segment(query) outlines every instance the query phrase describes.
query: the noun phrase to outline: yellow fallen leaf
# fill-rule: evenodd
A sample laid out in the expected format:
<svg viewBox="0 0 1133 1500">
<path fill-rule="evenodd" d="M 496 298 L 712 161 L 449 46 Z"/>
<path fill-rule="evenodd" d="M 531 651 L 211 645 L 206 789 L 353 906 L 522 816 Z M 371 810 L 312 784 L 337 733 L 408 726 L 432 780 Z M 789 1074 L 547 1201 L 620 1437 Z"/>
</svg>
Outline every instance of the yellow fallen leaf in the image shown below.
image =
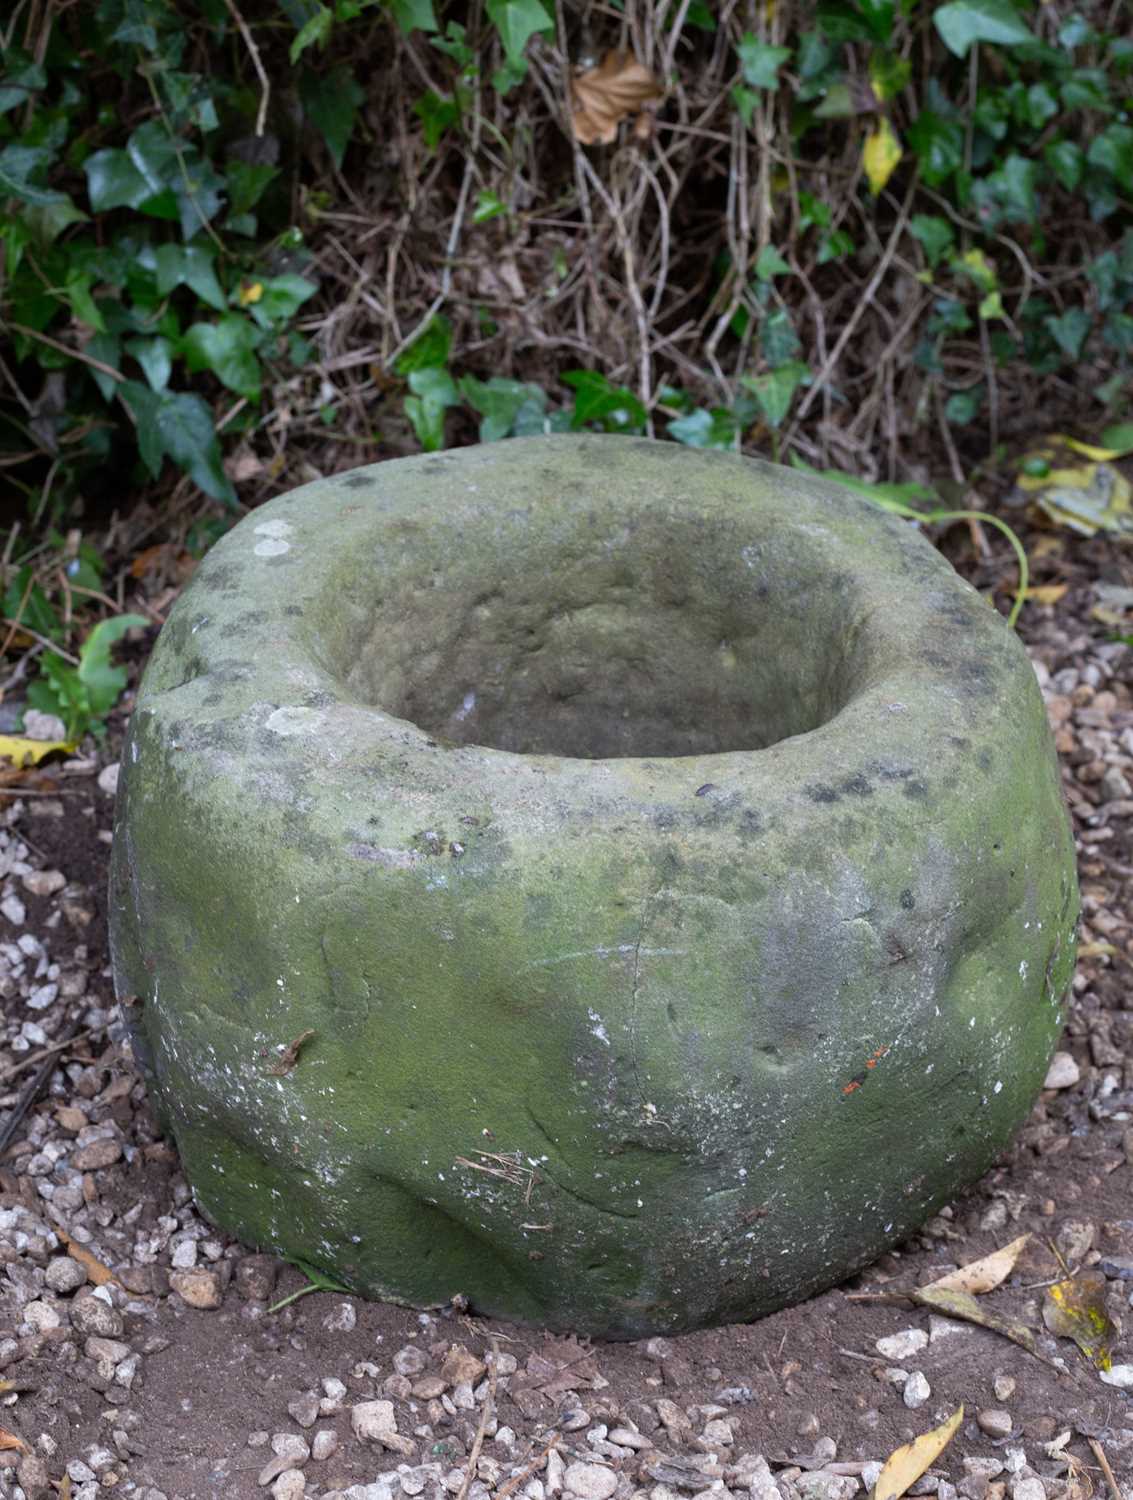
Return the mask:
<svg viewBox="0 0 1133 1500">
<path fill-rule="evenodd" d="M 1084 1271 L 1048 1287 L 1044 1296 L 1043 1319 L 1048 1331 L 1072 1339 L 1098 1370 L 1110 1370 L 1112 1362 L 1110 1348 L 1117 1333 L 1105 1309 L 1106 1277 L 1099 1271 Z"/>
<path fill-rule="evenodd" d="M 1016 591 L 1016 597 L 1051 606 L 1061 600 L 1068 590 L 1069 585 L 1065 583 L 1033 586 L 1021 591 Z"/>
<path fill-rule="evenodd" d="M 35 740 L 19 736 L 10 736 L 0 735 L 0 758 L 10 761 L 18 768 L 37 764 L 49 754 L 58 751 L 70 753 L 76 748 L 77 742 L 71 741 L 55 741 Z"/>
<path fill-rule="evenodd" d="M 0 1450 L 15 1450 L 26 1453 L 31 1451 L 23 1439 L 3 1429 L 0 1429 Z"/>
<path fill-rule="evenodd" d="M 1002 1248 L 936 1280 L 929 1285 L 936 1290 L 949 1290 L 977 1294 L 992 1290 L 1001 1284 L 1014 1268 L 1020 1254 L 1031 1236 L 1027 1233 L 1017 1238 Z"/>
<path fill-rule="evenodd" d="M 1115 955 L 1119 950 L 1114 944 L 1101 941 L 1096 941 L 1078 946 L 1077 953 L 1078 958 L 1090 958 Z"/>
<path fill-rule="evenodd" d="M 1087 444 L 1068 436 L 1059 434 L 1055 435 L 1057 439 L 1063 442 L 1074 451 L 1088 458 L 1098 461 L 1106 461 L 1125 456 L 1133 450 L 1128 447 L 1116 448 Z"/>
<path fill-rule="evenodd" d="M 651 72 L 628 52 L 610 49 L 598 65 L 576 76 L 571 83 L 572 128 L 576 139 L 584 145 L 611 144 L 616 140 L 618 126 L 626 117 L 639 115 L 645 103 L 663 97 L 664 90 Z"/>
<path fill-rule="evenodd" d="M 885 1462 L 876 1482 L 873 1500 L 899 1500 L 934 1462 L 956 1433 L 963 1419 L 964 1409 L 963 1404 L 944 1423 L 894 1451 Z"/>
<path fill-rule="evenodd" d="M 239 290 L 239 299 L 241 307 L 257 303 L 262 299 L 264 292 L 263 284 L 258 282 L 242 283 Z"/>
<path fill-rule="evenodd" d="M 1109 460 L 1122 455 L 1123 450 L 1086 444 L 1062 434 L 1051 434 L 1022 457 L 1016 483 L 1020 496 L 1029 498 L 1047 518 L 1082 535 L 1093 536 L 1099 530 L 1128 534 L 1133 532 L 1133 485 Z M 1093 461 L 1075 464 L 1076 456 L 1085 456 Z"/>
<path fill-rule="evenodd" d="M 863 150 L 862 161 L 871 192 L 876 197 L 883 189 L 902 158 L 902 149 L 898 138 L 887 118 L 883 116 L 877 126 L 866 138 Z"/>
</svg>

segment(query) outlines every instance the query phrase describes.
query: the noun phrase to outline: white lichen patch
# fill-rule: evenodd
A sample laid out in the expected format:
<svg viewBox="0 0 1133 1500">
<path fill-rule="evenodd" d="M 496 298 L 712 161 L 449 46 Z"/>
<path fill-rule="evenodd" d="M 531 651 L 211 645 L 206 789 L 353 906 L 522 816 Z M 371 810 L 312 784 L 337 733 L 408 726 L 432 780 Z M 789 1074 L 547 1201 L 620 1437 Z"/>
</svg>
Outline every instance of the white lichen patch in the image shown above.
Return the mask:
<svg viewBox="0 0 1133 1500">
<path fill-rule="evenodd" d="M 326 716 L 322 711 L 297 705 L 280 707 L 272 712 L 265 722 L 265 728 L 281 737 L 315 732 L 322 727 Z"/>
<path fill-rule="evenodd" d="M 255 533 L 263 538 L 253 548 L 255 555 L 263 557 L 277 556 L 290 550 L 290 542 L 285 539 L 295 531 L 291 523 L 281 518 L 277 518 L 259 523 L 253 528 Z"/>
</svg>

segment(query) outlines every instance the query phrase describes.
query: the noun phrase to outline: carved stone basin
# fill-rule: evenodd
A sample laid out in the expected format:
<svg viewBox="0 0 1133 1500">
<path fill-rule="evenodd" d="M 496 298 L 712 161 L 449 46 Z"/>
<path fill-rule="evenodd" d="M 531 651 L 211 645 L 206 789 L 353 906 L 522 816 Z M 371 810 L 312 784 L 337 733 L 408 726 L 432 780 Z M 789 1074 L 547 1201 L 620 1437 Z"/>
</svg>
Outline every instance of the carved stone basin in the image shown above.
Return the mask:
<svg viewBox="0 0 1133 1500">
<path fill-rule="evenodd" d="M 477 1311 L 616 1337 L 753 1318 L 834 1283 L 896 1241 L 987 1168 L 1027 1113 L 1058 1035 L 1077 910 L 1073 849 L 1039 690 L 1019 641 L 917 531 L 840 488 L 757 462 L 623 437 L 565 436 L 519 440 L 374 466 L 305 486 L 250 514 L 208 554 L 163 631 L 145 676 L 124 755 L 112 876 L 114 964 L 142 1062 L 204 1212 L 248 1242 L 328 1268 L 363 1294 L 427 1306 L 463 1294 Z"/>
</svg>

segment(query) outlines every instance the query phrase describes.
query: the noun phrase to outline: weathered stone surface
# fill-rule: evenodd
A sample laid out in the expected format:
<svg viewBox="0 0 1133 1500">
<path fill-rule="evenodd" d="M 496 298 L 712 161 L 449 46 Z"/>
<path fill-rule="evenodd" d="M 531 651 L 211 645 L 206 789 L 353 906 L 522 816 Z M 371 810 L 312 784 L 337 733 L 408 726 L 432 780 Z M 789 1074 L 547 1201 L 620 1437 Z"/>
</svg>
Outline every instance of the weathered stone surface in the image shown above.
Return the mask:
<svg viewBox="0 0 1133 1500">
<path fill-rule="evenodd" d="M 985 1169 L 1023 1117 L 1046 1075 L 1072 961 L 1073 854 L 1037 681 L 1016 638 L 915 530 L 842 489 L 751 461 L 626 438 L 579 436 L 521 440 L 374 466 L 305 487 L 251 514 L 209 553 L 162 631 L 133 713 L 117 800 L 112 939 L 119 991 L 142 997 L 136 1042 L 203 1208 L 253 1244 L 324 1265 L 360 1291 L 428 1306 L 462 1291 L 476 1310 L 617 1335 L 641 1335 L 754 1316 L 810 1294 L 870 1260 Z"/>
</svg>

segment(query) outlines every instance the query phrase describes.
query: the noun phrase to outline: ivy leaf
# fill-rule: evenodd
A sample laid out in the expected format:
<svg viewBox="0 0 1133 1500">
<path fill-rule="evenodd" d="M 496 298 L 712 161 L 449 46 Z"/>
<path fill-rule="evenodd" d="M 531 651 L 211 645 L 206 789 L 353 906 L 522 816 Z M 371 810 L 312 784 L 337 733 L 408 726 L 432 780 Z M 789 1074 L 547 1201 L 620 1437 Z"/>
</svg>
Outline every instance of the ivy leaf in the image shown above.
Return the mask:
<svg viewBox="0 0 1133 1500">
<path fill-rule="evenodd" d="M 508 63 L 517 66 L 522 64 L 527 43 L 534 34 L 553 32 L 554 23 L 540 0 L 487 0 L 486 8 L 490 19 L 498 31 Z"/>
<path fill-rule="evenodd" d="M 432 0 L 389 0 L 389 7 L 399 28 L 403 35 L 409 35 L 414 28 L 427 33 L 436 33 L 439 29 L 434 11 Z"/>
<path fill-rule="evenodd" d="M 919 214 L 913 216 L 910 222 L 910 231 L 923 247 L 930 266 L 935 268 L 941 258 L 951 247 L 954 242 L 954 233 L 948 221 L 938 216 Z"/>
<path fill-rule="evenodd" d="M 600 371 L 571 370 L 563 373 L 561 377 L 563 383 L 575 391 L 574 411 L 571 420 L 571 430 L 579 430 L 590 422 L 599 422 L 605 431 L 618 432 L 640 431 L 648 420 L 646 410 L 636 395 L 625 387 L 613 386 Z"/>
<path fill-rule="evenodd" d="M 321 48 L 325 43 L 332 29 L 334 19 L 333 12 L 325 5 L 319 4 L 315 11 L 303 25 L 291 43 L 289 54 L 290 63 L 294 65 L 305 50 L 315 44 Z"/>
<path fill-rule="evenodd" d="M 120 384 L 118 392 L 134 419 L 140 454 L 152 475 L 159 476 L 163 455 L 172 458 L 206 494 L 231 506 L 236 505 L 236 495 L 224 471 L 211 409 L 200 397 L 192 393 L 156 392 L 138 382 L 128 381 Z"/>
<path fill-rule="evenodd" d="M 416 370 L 409 376 L 409 384 L 413 394 L 405 398 L 405 410 L 425 452 L 436 452 L 445 446 L 444 413 L 449 407 L 459 404 L 459 394 L 450 374 L 445 368 L 431 366 Z"/>
<path fill-rule="evenodd" d="M 434 366 L 443 367 L 448 365 L 452 340 L 452 324 L 442 315 L 437 315 L 430 322 L 415 341 L 397 359 L 394 367 L 397 374 L 405 379 L 417 370 Z"/>
<path fill-rule="evenodd" d="M 227 302 L 215 272 L 216 250 L 211 246 L 177 245 L 170 243 L 159 245 L 153 255 L 158 294 L 163 297 L 181 284 L 188 285 L 203 302 L 218 311 L 226 310 Z"/>
<path fill-rule="evenodd" d="M 458 121 L 460 114 L 459 108 L 454 99 L 442 97 L 432 90 L 427 90 L 414 102 L 413 111 L 422 121 L 424 137 L 427 148 L 434 152 L 446 130 Z"/>
<path fill-rule="evenodd" d="M 907 133 L 908 143 L 917 155 L 924 180 L 932 187 L 944 182 L 963 163 L 964 132 L 959 122 L 928 110 L 922 110 L 910 124 Z"/>
<path fill-rule="evenodd" d="M 1085 156 L 1080 146 L 1068 140 L 1059 140 L 1049 143 L 1044 149 L 1044 160 L 1062 186 L 1068 191 L 1072 192 L 1080 185 L 1085 165 Z"/>
<path fill-rule="evenodd" d="M 984 402 L 984 385 L 980 383 L 967 390 L 953 393 L 945 403 L 945 416 L 949 423 L 960 426 L 969 424 L 978 414 Z"/>
<path fill-rule="evenodd" d="M 900 142 L 887 117 L 882 116 L 876 128 L 867 137 L 863 148 L 862 161 L 872 195 L 876 198 L 883 189 L 902 158 L 902 150 Z"/>
<path fill-rule="evenodd" d="M 481 415 L 479 434 L 480 442 L 490 442 L 504 439 L 513 433 L 517 420 L 524 409 L 534 405 L 541 416 L 546 407 L 546 394 L 538 385 L 516 381 L 503 377 L 493 377 L 485 382 L 466 375 L 459 382 L 460 395 Z"/>
<path fill-rule="evenodd" d="M 261 390 L 261 367 L 255 351 L 264 336 L 247 318 L 237 313 L 231 313 L 214 323 L 195 323 L 184 335 L 182 345 L 189 371 L 211 370 L 228 389 L 251 400 L 258 400 Z"/>
<path fill-rule="evenodd" d="M 126 350 L 141 366 L 152 391 L 159 392 L 166 388 L 172 370 L 172 345 L 169 339 L 163 336 L 156 336 L 151 338 L 136 338 L 127 342 L 125 346 Z"/>
<path fill-rule="evenodd" d="M 137 208 L 152 195 L 148 183 L 125 150 L 108 148 L 89 155 L 84 164 L 91 207 L 96 214 L 119 207 Z"/>
<path fill-rule="evenodd" d="M 1133 192 L 1133 125 L 1113 123 L 1093 139 L 1087 153 L 1088 162 L 1109 172 L 1126 192 Z"/>
<path fill-rule="evenodd" d="M 164 392 L 158 399 L 156 422 L 164 450 L 192 479 L 210 497 L 234 506 L 236 502 L 235 492 L 224 471 L 211 410 L 201 398 L 193 394 Z"/>
<path fill-rule="evenodd" d="M 315 283 L 295 273 L 285 273 L 259 282 L 260 296 L 249 305 L 249 310 L 256 323 L 265 330 L 271 330 L 288 321 L 308 299 L 314 296 L 318 289 Z"/>
<path fill-rule="evenodd" d="M 135 614 L 123 614 L 102 621 L 93 628 L 80 650 L 79 656 L 78 677 L 84 688 L 91 713 L 97 718 L 103 717 L 116 703 L 127 682 L 126 668 L 111 666 L 111 648 L 133 627 L 146 628 L 150 622 L 143 616 Z"/>
<path fill-rule="evenodd" d="M 743 376 L 740 381 L 752 394 L 766 422 L 774 429 L 778 429 L 788 414 L 792 400 L 800 385 L 810 377 L 809 367 L 801 361 L 792 361 L 780 367 L 758 376 Z"/>
<path fill-rule="evenodd" d="M 791 55 L 790 47 L 777 47 L 763 42 L 750 32 L 744 35 L 737 49 L 745 82 L 755 89 L 774 89 L 778 87 L 778 71 Z"/>
<path fill-rule="evenodd" d="M 944 43 L 956 57 L 965 57 L 972 44 L 982 42 L 1004 45 L 1018 45 L 1035 42 L 1034 36 L 1009 0 L 954 0 L 934 10 L 933 22 Z"/>
<path fill-rule="evenodd" d="M 1070 307 L 1058 316 L 1047 317 L 1043 322 L 1060 348 L 1069 360 L 1076 362 L 1079 358 L 1092 325 L 1092 318 L 1083 307 Z"/>
<path fill-rule="evenodd" d="M 26 53 L 15 47 L 7 52 L 5 60 L 8 65 L 0 81 L 0 115 L 28 103 L 32 93 L 47 88 L 47 76 L 42 66 Z"/>
<path fill-rule="evenodd" d="M 353 131 L 359 107 L 366 95 L 355 79 L 351 67 L 339 64 L 323 77 L 305 70 L 300 79 L 300 96 L 304 111 L 311 122 L 322 135 L 336 167 L 341 168 L 344 153 Z"/>
<path fill-rule="evenodd" d="M 735 439 L 738 428 L 734 414 L 725 408 L 716 407 L 711 409 L 699 408 L 669 423 L 667 427 L 667 434 L 687 446 L 704 449 L 730 451 L 735 448 Z"/>
<path fill-rule="evenodd" d="M 789 273 L 791 268 L 787 262 L 773 245 L 767 244 L 760 252 L 755 265 L 755 275 L 759 281 L 771 281 L 775 276 Z"/>
</svg>

